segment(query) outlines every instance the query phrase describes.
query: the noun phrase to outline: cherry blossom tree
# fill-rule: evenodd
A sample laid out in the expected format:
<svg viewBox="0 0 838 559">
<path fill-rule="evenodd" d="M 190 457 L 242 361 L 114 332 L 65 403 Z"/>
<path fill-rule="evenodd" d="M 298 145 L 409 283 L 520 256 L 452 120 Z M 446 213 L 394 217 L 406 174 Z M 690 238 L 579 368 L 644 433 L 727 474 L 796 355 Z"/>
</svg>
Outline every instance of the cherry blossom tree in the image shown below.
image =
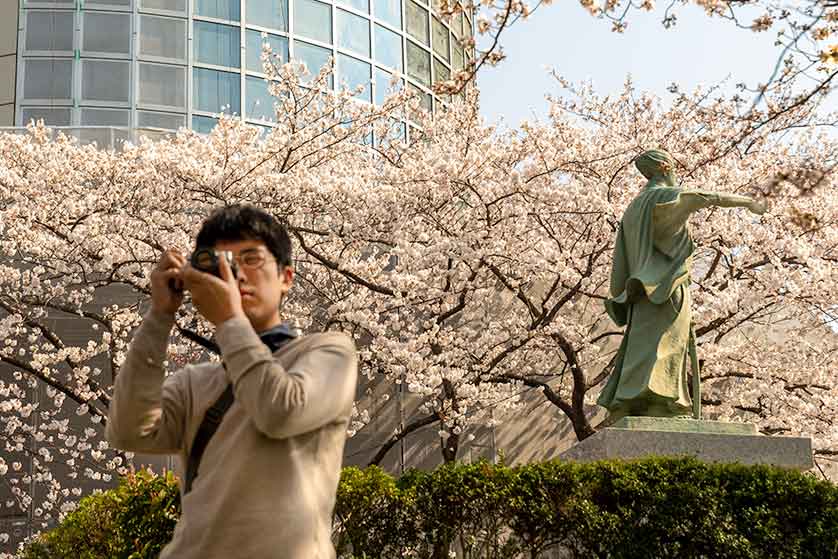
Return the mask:
<svg viewBox="0 0 838 559">
<path fill-rule="evenodd" d="M 0 135 L 0 361 L 8 372 L 0 385 L 4 454 L 0 475 L 11 497 L 3 506 L 29 511 L 44 527 L 71 508 L 80 494 L 127 471 L 135 457 L 108 447 L 103 435 L 111 383 L 118 374 L 131 334 L 147 307 L 150 267 L 166 246 L 189 250 L 202 218 L 217 205 L 242 202 L 264 207 L 287 224 L 295 242 L 298 287 L 284 310 L 305 331 L 340 329 L 353 334 L 359 347 L 362 373 L 371 385 L 402 386 L 420 400 L 419 410 L 379 445 L 375 463 L 398 441 L 426 427 L 438 430 L 444 461 L 456 460 L 458 448 L 476 426 L 514 420 L 524 398 L 533 393 L 556 406 L 580 440 L 596 431 L 594 400 L 605 379 L 619 333 L 603 315 L 613 238 L 621 211 L 643 183 L 630 163 L 643 150 L 660 146 L 675 155 L 685 186 L 756 194 L 769 200 L 770 212 L 758 219 L 740 212 L 707 212 L 692 223 L 699 253 L 693 285 L 707 416 L 756 423 L 764 433 L 810 434 L 820 455 L 837 453 L 836 389 L 827 377 L 838 365 L 835 325 L 838 270 L 838 201 L 833 170 L 838 146 L 807 103 L 768 120 L 740 118 L 744 100 L 715 98 L 711 90 L 679 95 L 670 107 L 628 85 L 620 95 L 602 98 L 586 87 L 550 101 L 549 119 L 502 131 L 483 123 L 474 90 L 431 120 L 408 91 L 397 93 L 379 107 L 356 102 L 353 91 L 328 92 L 329 72 L 301 79 L 297 65 L 274 67 L 277 126 L 268 134 L 227 116 L 208 137 L 186 130 L 159 141 L 142 140 L 105 152 L 33 125 L 25 135 Z M 187 306 L 180 314 L 167 365 L 170 370 L 206 354 L 209 327 Z M 358 401 L 350 435 L 363 429 L 387 401 L 373 389 Z"/>
</svg>

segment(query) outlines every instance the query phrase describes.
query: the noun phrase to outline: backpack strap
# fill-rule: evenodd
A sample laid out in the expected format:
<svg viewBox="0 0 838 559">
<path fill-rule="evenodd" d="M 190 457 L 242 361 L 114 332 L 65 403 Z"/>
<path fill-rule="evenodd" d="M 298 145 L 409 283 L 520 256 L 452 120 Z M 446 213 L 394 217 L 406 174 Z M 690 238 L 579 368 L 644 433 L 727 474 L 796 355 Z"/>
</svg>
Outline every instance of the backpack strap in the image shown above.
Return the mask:
<svg viewBox="0 0 838 559">
<path fill-rule="evenodd" d="M 202 456 L 210 440 L 220 425 L 225 415 L 234 402 L 233 384 L 228 384 L 225 390 L 218 399 L 206 412 L 193 441 L 187 463 L 183 495 L 188 494 L 197 475 Z"/>
</svg>

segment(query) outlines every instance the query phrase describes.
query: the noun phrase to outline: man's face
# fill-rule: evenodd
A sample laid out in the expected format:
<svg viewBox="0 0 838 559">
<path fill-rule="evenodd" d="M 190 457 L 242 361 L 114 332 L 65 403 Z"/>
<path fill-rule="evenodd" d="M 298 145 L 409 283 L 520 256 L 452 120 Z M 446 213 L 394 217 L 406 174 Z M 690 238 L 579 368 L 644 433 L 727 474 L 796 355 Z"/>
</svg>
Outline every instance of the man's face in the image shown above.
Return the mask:
<svg viewBox="0 0 838 559">
<path fill-rule="evenodd" d="M 293 279 L 293 270 L 290 266 L 280 267 L 262 240 L 243 240 L 241 241 L 221 241 L 215 244 L 215 250 L 232 251 L 238 268 L 237 274 L 239 289 L 242 299 L 242 305 L 244 312 L 257 332 L 261 332 L 277 325 L 281 322 L 279 310 L 280 303 L 291 286 Z"/>
</svg>

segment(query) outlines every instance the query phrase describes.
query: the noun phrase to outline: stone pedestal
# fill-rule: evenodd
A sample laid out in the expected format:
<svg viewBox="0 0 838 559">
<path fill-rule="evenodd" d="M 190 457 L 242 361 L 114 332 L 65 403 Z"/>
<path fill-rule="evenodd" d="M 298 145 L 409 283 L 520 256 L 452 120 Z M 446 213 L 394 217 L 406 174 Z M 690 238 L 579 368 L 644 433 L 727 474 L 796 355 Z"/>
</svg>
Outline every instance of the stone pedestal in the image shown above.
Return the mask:
<svg viewBox="0 0 838 559">
<path fill-rule="evenodd" d="M 807 471 L 813 467 L 811 439 L 802 437 L 766 436 L 759 434 L 754 425 L 689 419 L 628 416 L 623 418 L 570 448 L 559 457 L 563 460 L 585 462 L 603 459 L 637 459 L 652 456 L 692 456 L 707 462 L 739 463 L 751 465 L 766 464 Z"/>
</svg>

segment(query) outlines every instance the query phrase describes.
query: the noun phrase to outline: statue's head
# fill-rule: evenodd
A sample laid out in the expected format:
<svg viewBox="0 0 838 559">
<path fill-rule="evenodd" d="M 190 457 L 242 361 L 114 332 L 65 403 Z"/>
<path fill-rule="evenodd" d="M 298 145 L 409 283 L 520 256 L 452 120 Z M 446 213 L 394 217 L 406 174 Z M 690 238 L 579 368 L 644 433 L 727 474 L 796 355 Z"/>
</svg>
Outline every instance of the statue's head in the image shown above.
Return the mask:
<svg viewBox="0 0 838 559">
<path fill-rule="evenodd" d="M 662 150 L 653 149 L 645 152 L 635 158 L 634 162 L 637 169 L 649 180 L 660 180 L 671 186 L 675 186 L 677 183 L 675 175 L 675 161 L 668 153 Z"/>
</svg>

